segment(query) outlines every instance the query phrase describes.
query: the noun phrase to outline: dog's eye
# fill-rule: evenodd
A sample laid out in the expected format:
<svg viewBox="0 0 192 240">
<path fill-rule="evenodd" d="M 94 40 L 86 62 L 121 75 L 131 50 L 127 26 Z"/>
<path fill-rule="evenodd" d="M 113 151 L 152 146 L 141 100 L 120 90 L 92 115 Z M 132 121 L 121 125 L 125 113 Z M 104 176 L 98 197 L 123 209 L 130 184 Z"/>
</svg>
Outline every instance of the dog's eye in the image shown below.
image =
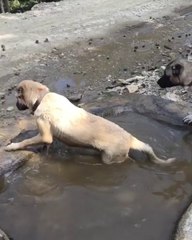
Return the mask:
<svg viewBox="0 0 192 240">
<path fill-rule="evenodd" d="M 18 88 L 16 91 L 16 97 L 19 97 L 23 95 L 23 89 L 22 88 Z"/>
<path fill-rule="evenodd" d="M 15 92 L 15 97 L 20 98 L 24 97 L 23 96 L 21 92 L 20 94 L 17 90 L 17 92 Z"/>
</svg>

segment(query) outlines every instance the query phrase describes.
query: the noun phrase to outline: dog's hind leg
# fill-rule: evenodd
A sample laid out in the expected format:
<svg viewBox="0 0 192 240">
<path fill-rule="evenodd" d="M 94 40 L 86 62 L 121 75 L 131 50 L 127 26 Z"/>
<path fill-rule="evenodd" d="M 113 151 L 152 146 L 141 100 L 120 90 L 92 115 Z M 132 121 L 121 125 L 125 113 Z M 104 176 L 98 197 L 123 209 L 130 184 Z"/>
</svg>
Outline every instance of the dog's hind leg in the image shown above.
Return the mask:
<svg viewBox="0 0 192 240">
<path fill-rule="evenodd" d="M 121 163 L 125 161 L 128 157 L 128 154 L 127 153 L 123 154 L 116 155 L 112 155 L 104 151 L 102 153 L 102 159 L 103 163 L 108 164 L 117 163 Z"/>
</svg>

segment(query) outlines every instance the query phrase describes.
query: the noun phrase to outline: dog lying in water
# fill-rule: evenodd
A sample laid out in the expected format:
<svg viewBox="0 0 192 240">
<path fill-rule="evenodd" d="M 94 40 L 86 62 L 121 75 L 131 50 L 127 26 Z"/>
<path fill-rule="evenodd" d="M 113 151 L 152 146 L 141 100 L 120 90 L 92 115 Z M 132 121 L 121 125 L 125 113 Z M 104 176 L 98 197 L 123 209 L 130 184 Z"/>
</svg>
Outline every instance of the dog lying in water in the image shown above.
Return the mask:
<svg viewBox="0 0 192 240">
<path fill-rule="evenodd" d="M 174 161 L 174 158 L 170 158 L 166 160 L 161 159 L 156 156 L 151 146 L 139 140 L 116 124 L 108 120 L 90 113 L 74 105 L 65 97 L 56 93 L 49 91 L 48 87 L 32 80 L 24 80 L 18 84 L 16 98 L 17 96 L 17 101 L 16 105 L 18 109 L 22 111 L 28 109 L 34 114 L 39 132 L 40 133 L 36 136 L 17 143 L 12 143 L 5 147 L 5 151 L 13 151 L 25 148 L 29 146 L 44 143 L 49 145 L 53 142 L 53 138 L 56 138 L 61 141 L 70 146 L 79 147 L 85 147 L 97 149 L 101 152 L 102 161 L 107 164 L 124 162 L 128 157 L 129 150 L 134 149 L 145 152 L 152 162 L 160 164 L 168 164 Z"/>
</svg>

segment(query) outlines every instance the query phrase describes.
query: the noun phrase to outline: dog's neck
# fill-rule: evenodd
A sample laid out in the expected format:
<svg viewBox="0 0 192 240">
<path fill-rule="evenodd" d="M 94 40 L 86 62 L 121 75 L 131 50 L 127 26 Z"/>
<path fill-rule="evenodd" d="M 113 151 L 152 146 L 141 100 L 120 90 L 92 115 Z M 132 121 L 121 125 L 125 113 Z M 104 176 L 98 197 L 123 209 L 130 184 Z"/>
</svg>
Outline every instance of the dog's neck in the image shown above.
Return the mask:
<svg viewBox="0 0 192 240">
<path fill-rule="evenodd" d="M 34 113 L 39 105 L 41 103 L 39 102 L 41 101 L 37 100 L 32 107 L 31 114 L 34 115 Z"/>
<path fill-rule="evenodd" d="M 33 116 L 34 114 L 34 113 L 40 104 L 43 98 L 48 92 L 46 92 L 46 93 L 41 95 L 32 106 L 31 113 Z"/>
</svg>

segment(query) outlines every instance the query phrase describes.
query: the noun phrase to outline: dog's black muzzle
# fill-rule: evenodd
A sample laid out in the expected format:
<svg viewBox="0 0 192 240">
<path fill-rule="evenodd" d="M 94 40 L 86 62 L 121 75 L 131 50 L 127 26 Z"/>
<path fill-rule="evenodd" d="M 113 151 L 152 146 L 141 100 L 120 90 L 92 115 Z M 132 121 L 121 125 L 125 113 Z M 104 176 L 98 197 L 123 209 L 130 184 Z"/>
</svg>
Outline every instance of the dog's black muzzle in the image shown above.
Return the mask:
<svg viewBox="0 0 192 240">
<path fill-rule="evenodd" d="M 157 81 L 157 82 L 160 87 L 163 88 L 172 87 L 176 85 L 177 84 L 173 84 L 170 80 L 170 77 L 165 74 Z"/>
<path fill-rule="evenodd" d="M 17 100 L 16 105 L 18 109 L 18 110 L 23 111 L 29 108 L 24 104 L 23 104 L 18 101 Z"/>
</svg>

